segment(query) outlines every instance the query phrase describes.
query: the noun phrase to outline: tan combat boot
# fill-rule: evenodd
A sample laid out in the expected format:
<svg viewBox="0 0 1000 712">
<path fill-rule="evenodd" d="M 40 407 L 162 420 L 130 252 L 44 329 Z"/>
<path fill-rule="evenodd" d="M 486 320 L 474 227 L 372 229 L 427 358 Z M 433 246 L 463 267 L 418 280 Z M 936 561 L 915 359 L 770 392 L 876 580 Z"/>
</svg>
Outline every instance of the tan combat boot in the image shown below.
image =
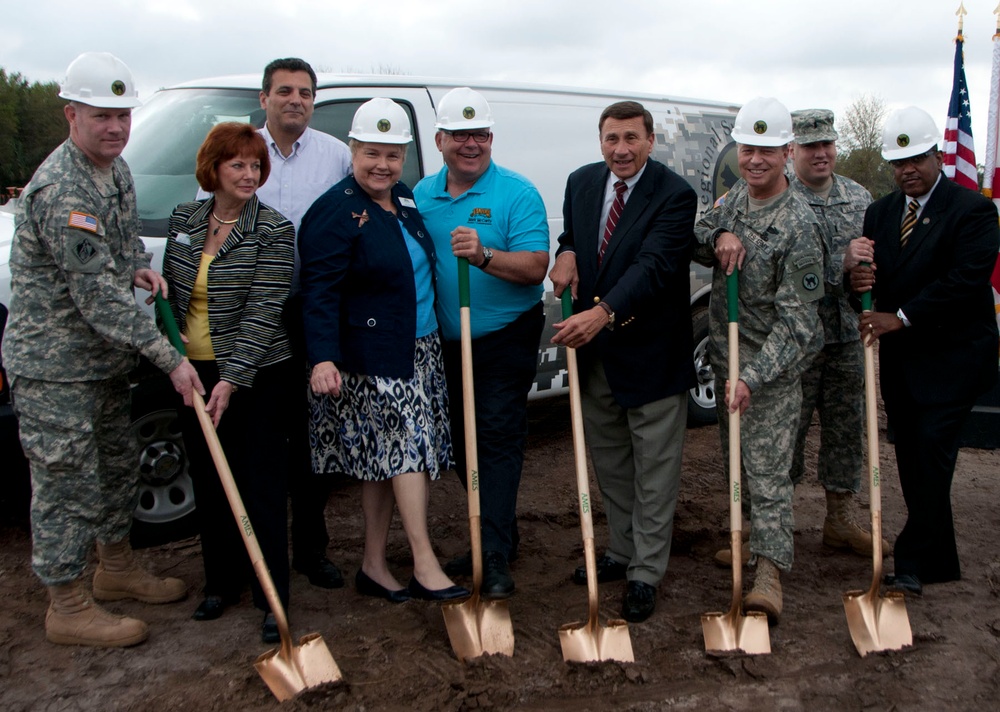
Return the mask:
<svg viewBox="0 0 1000 712">
<path fill-rule="evenodd" d="M 64 645 L 80 645 L 100 647 L 125 647 L 139 644 L 148 638 L 148 627 L 143 621 L 111 614 L 96 604 L 78 580 L 69 584 L 48 587 L 51 602 L 46 615 L 45 627 L 47 639 L 52 643 Z"/>
<path fill-rule="evenodd" d="M 758 611 L 763 612 L 767 615 L 769 624 L 777 626 L 782 609 L 782 595 L 779 570 L 771 560 L 758 555 L 756 567 L 756 574 L 752 590 L 744 597 L 743 606 L 745 611 Z"/>
<path fill-rule="evenodd" d="M 184 598 L 187 593 L 186 583 L 176 578 L 159 578 L 142 569 L 134 559 L 131 547 L 127 539 L 113 544 L 96 544 L 100 562 L 94 576 L 93 586 L 95 599 L 105 601 L 119 600 L 129 598 L 153 604 L 173 602 Z"/>
<path fill-rule="evenodd" d="M 718 550 L 714 556 L 714 562 L 721 568 L 731 568 L 732 558 L 731 548 Z M 741 559 L 744 566 L 748 563 L 751 556 L 748 544 L 750 533 L 748 529 L 742 529 L 741 536 L 743 544 L 741 548 Z"/>
<path fill-rule="evenodd" d="M 853 519 L 851 512 L 851 504 L 853 500 L 853 494 L 828 491 L 826 492 L 827 506 L 827 515 L 824 523 L 823 534 L 823 544 L 835 549 L 849 550 L 859 555 L 866 556 L 872 556 L 872 535 L 860 527 Z M 890 553 L 889 543 L 882 540 L 882 551 L 884 556 Z"/>
</svg>

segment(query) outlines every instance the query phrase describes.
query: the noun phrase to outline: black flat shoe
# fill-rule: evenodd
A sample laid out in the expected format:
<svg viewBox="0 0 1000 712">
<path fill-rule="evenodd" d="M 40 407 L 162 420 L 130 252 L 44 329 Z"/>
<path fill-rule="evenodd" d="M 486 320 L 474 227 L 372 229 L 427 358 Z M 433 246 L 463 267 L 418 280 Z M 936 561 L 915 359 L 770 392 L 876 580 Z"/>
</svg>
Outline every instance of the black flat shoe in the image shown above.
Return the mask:
<svg viewBox="0 0 1000 712">
<path fill-rule="evenodd" d="M 264 644 L 274 644 L 280 642 L 280 633 L 275 619 L 273 613 L 265 613 L 262 625 L 261 634 L 261 639 Z"/>
<path fill-rule="evenodd" d="M 393 603 L 402 603 L 410 600 L 411 596 L 408 590 L 404 588 L 398 590 L 392 591 L 379 584 L 372 579 L 360 569 L 359 569 L 356 575 L 355 582 L 357 592 L 362 595 L 385 599 Z"/>
<path fill-rule="evenodd" d="M 916 575 L 908 574 L 903 574 L 895 575 L 887 574 L 883 581 L 889 590 L 903 593 L 905 595 L 918 596 L 922 596 L 922 585 L 919 579 Z"/>
<path fill-rule="evenodd" d="M 649 618 L 655 609 L 656 587 L 640 581 L 628 581 L 622 605 L 622 616 L 626 621 L 636 623 L 644 621 Z"/>
<path fill-rule="evenodd" d="M 199 605 L 196 609 L 192 617 L 195 621 L 208 621 L 218 619 L 228 606 L 238 602 L 238 598 L 225 597 L 212 595 L 208 595 Z"/>
<path fill-rule="evenodd" d="M 325 556 L 306 562 L 293 562 L 293 569 L 307 576 L 310 583 L 315 586 L 328 589 L 334 589 L 343 587 L 345 583 L 342 573 L 338 567 Z"/>
<path fill-rule="evenodd" d="M 415 577 L 411 577 L 408 586 L 408 591 L 411 597 L 419 600 L 436 601 L 445 601 L 463 598 L 470 596 L 471 592 L 467 589 L 457 585 L 453 585 L 444 589 L 430 590 L 423 586 Z"/>
<path fill-rule="evenodd" d="M 598 583 L 606 583 L 625 579 L 628 567 L 627 564 L 620 563 L 612 559 L 609 556 L 605 555 L 596 560 L 597 579 Z M 572 575 L 572 581 L 578 585 L 587 585 L 587 578 L 586 565 L 577 568 Z"/>
</svg>

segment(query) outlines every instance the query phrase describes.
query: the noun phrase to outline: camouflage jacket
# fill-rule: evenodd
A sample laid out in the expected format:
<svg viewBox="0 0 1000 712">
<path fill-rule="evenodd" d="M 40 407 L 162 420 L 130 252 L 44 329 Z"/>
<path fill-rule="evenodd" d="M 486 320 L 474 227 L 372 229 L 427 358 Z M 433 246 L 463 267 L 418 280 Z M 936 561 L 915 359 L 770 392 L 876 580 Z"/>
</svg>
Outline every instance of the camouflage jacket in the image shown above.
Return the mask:
<svg viewBox="0 0 1000 712">
<path fill-rule="evenodd" d="M 179 365 L 182 357 L 157 330 L 153 320 L 138 308 L 132 291 L 135 270 L 150 267 L 150 254 L 143 252 L 133 182 L 127 164 L 119 156 L 108 171 L 99 170 L 70 139 L 50 154 L 33 176 L 18 204 L 10 260 L 12 294 L 9 319 L 3 343 L 3 360 L 13 374 L 46 381 L 83 381 L 104 379 L 125 373 L 136 365 L 138 351 L 167 373 Z"/>
<path fill-rule="evenodd" d="M 795 191 L 787 190 L 771 205 L 750 214 L 747 184 L 741 179 L 732 188 L 723 203 L 706 214 L 694 227 L 698 245 L 693 259 L 703 264 L 714 267 L 710 311 L 710 357 L 717 368 L 727 362 L 728 317 L 726 299 L 726 276 L 715 260 L 714 247 L 716 237 L 724 230 L 738 236 L 747 252 L 739 278 L 740 377 L 752 391 L 771 383 L 797 379 L 824 345 L 817 304 L 824 294 L 822 273 L 824 262 L 823 241 L 815 215 Z"/>
<path fill-rule="evenodd" d="M 826 277 L 826 292 L 819 304 L 819 313 L 824 326 L 825 343 L 846 343 L 860 340 L 857 315 L 849 303 L 844 281 L 843 260 L 848 243 L 853 239 L 861 236 L 865 211 L 873 199 L 869 191 L 851 179 L 836 175 L 830 193 L 825 200 L 792 175 L 790 179 L 792 187 L 808 202 L 817 217 L 827 250 Z"/>
</svg>

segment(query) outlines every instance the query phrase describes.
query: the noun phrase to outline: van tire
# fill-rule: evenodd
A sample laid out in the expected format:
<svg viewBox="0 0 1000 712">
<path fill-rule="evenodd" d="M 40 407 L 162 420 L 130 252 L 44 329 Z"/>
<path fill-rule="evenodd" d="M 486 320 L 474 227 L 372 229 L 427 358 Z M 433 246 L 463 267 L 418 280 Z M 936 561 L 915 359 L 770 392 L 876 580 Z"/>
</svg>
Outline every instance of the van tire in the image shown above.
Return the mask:
<svg viewBox="0 0 1000 712">
<path fill-rule="evenodd" d="M 708 357 L 709 327 L 709 310 L 707 306 L 697 306 L 692 309 L 692 324 L 694 348 L 693 357 L 697 380 L 696 386 L 689 391 L 688 406 L 688 425 L 692 427 L 717 423 L 715 379 Z"/>
<path fill-rule="evenodd" d="M 148 378 L 134 386 L 132 392 L 132 414 L 133 428 L 138 444 L 139 500 L 134 514 L 131 536 L 132 546 L 138 548 L 159 545 L 197 534 L 195 504 L 187 455 L 179 424 L 178 411 L 179 400 L 166 378 Z"/>
</svg>

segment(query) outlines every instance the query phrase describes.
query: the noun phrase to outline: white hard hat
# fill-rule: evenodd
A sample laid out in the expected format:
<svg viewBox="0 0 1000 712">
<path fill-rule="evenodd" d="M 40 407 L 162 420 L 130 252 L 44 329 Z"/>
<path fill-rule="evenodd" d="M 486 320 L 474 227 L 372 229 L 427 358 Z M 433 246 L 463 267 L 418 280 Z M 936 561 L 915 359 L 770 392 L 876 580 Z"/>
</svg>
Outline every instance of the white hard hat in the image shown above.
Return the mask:
<svg viewBox="0 0 1000 712">
<path fill-rule="evenodd" d="M 58 97 L 100 108 L 133 108 L 141 105 L 131 71 L 120 59 L 108 52 L 86 52 L 76 57 L 67 69 Z"/>
<path fill-rule="evenodd" d="M 737 114 L 732 132 L 732 138 L 738 143 L 746 145 L 766 147 L 784 146 L 793 140 L 792 121 L 790 114 L 786 107 L 776 99 L 767 97 L 757 97 L 746 103 Z"/>
<path fill-rule="evenodd" d="M 378 97 L 367 101 L 358 108 L 353 119 L 349 137 L 359 141 L 386 144 L 405 144 L 412 141 L 412 137 L 409 119 L 405 110 L 391 99 Z"/>
<path fill-rule="evenodd" d="M 896 160 L 920 155 L 927 152 L 941 141 L 941 136 L 933 119 L 926 111 L 914 106 L 910 106 L 894 112 L 888 117 L 882 131 L 882 157 L 887 160 Z"/>
<path fill-rule="evenodd" d="M 437 121 L 435 128 L 450 131 L 459 131 L 491 128 L 494 124 L 491 109 L 485 98 L 479 93 L 467 87 L 460 87 L 451 90 L 442 98 L 437 110 Z"/>
</svg>

